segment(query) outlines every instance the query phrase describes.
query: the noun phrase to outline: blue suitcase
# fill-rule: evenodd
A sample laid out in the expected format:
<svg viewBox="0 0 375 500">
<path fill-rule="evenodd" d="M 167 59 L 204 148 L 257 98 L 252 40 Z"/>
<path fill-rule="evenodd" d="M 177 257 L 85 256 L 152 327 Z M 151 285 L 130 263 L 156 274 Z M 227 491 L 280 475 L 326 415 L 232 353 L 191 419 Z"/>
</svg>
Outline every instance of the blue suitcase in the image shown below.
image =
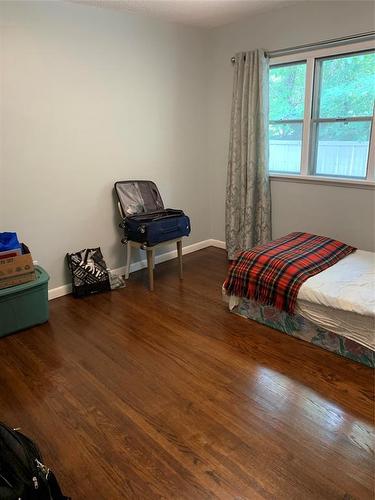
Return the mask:
<svg viewBox="0 0 375 500">
<path fill-rule="evenodd" d="M 123 240 L 124 244 L 127 240 L 136 241 L 147 247 L 153 246 L 159 243 L 176 239 L 189 235 L 191 230 L 189 217 L 185 215 L 182 210 L 170 209 L 165 209 L 163 202 L 157 187 L 152 181 L 121 181 L 115 183 L 115 189 L 118 199 L 123 219 L 120 226 L 124 231 L 124 236 Z"/>
</svg>

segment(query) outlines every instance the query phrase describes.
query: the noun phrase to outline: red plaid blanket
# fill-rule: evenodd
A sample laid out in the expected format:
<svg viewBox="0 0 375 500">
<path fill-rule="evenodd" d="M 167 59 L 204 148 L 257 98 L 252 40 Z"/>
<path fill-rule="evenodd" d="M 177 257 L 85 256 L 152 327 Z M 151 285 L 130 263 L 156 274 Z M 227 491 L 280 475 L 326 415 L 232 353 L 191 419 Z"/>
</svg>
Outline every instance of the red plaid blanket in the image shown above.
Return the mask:
<svg viewBox="0 0 375 500">
<path fill-rule="evenodd" d="M 301 232 L 295 232 L 278 239 L 242 252 L 230 267 L 228 276 L 223 286 L 228 293 L 255 300 L 263 304 L 270 305 L 290 313 L 294 312 L 296 302 L 299 289 L 306 280 L 333 265 L 357 249 L 340 242 L 325 237 Z"/>
</svg>

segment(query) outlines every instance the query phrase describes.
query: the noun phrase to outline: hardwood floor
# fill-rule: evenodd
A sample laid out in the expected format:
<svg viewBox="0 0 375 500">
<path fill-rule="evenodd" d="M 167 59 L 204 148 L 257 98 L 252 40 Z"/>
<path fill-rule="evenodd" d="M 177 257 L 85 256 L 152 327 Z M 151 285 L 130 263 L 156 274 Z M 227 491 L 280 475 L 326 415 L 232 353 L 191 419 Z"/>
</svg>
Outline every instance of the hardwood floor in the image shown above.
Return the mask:
<svg viewBox="0 0 375 500">
<path fill-rule="evenodd" d="M 373 448 L 374 379 L 372 370 L 311 345 L 231 314 L 221 300 L 221 287 L 226 271 L 225 253 L 220 249 L 209 248 L 184 257 L 184 281 L 179 283 L 177 260 L 158 265 L 155 270 L 155 292 L 147 291 L 147 273 L 143 271 L 132 275 L 125 289 L 84 299 L 65 297 L 51 301 L 49 323 L 0 340 L 0 418 L 34 438 L 42 448 L 46 463 L 54 469 L 66 493 L 77 499 L 235 499 L 372 499 L 374 463 Z"/>
</svg>

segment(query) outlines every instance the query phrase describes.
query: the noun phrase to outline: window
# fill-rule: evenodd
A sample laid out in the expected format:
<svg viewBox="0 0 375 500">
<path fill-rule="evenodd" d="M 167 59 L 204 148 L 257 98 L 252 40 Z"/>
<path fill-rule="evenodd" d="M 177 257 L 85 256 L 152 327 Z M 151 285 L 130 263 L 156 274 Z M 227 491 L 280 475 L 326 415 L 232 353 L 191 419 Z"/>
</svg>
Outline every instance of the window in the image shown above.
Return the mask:
<svg viewBox="0 0 375 500">
<path fill-rule="evenodd" d="M 301 165 L 302 137 L 304 110 L 306 67 L 306 62 L 301 63 L 275 66 L 270 69 L 269 79 L 270 83 L 270 92 L 269 141 L 270 147 L 269 160 L 270 170 L 276 172 L 295 173 L 299 173 Z"/>
<path fill-rule="evenodd" d="M 358 44 L 351 48 L 345 47 L 319 50 L 313 53 L 282 57 L 271 61 L 269 76 L 269 173 L 328 179 L 343 179 L 355 181 L 374 181 L 375 135 L 372 130 L 374 118 L 375 80 L 375 51 L 366 47 L 358 51 L 358 46 L 367 44 Z"/>
</svg>

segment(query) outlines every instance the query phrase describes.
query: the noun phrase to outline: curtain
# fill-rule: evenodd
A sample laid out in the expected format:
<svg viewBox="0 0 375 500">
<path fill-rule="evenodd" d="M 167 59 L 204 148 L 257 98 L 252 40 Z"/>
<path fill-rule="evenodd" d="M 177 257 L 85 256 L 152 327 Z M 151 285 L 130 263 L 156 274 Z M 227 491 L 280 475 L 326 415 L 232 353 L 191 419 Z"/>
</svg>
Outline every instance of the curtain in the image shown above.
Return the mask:
<svg viewBox="0 0 375 500">
<path fill-rule="evenodd" d="M 245 249 L 267 242 L 271 239 L 271 205 L 270 188 L 268 174 L 268 62 L 262 49 L 249 52 L 242 52 L 235 55 L 233 94 L 228 167 L 226 199 L 226 242 L 229 259 L 234 259 L 237 253 Z"/>
</svg>

